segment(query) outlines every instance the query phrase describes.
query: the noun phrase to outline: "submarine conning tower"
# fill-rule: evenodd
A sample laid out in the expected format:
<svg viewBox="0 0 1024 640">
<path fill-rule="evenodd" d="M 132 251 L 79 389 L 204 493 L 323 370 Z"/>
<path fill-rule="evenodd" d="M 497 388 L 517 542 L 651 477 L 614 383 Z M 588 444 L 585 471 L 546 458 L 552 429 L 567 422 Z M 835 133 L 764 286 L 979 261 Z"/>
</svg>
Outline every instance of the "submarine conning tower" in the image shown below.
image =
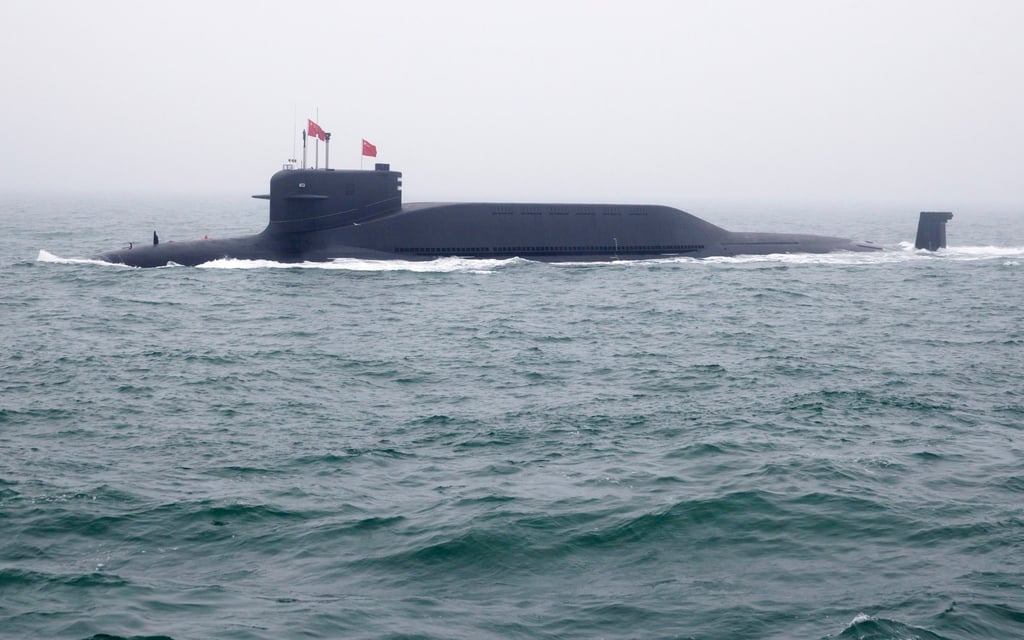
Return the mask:
<svg viewBox="0 0 1024 640">
<path fill-rule="evenodd" d="M 313 232 L 348 225 L 401 210 L 402 173 L 390 170 L 389 164 L 376 164 L 374 170 L 296 169 L 284 169 L 274 174 L 270 181 L 270 194 L 252 196 L 270 200 L 269 224 L 264 233 L 298 233 Z"/>
</svg>

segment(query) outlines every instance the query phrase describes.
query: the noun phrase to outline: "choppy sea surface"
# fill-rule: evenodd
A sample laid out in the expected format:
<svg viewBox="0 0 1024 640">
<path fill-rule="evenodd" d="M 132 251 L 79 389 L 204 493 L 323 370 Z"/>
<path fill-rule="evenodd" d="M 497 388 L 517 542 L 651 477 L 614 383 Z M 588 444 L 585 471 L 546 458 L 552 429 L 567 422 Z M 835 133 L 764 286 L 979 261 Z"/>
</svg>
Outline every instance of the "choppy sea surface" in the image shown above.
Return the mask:
<svg viewBox="0 0 1024 640">
<path fill-rule="evenodd" d="M 705 216 L 734 230 L 817 232 L 874 240 L 890 246 L 887 253 L 551 265 L 523 260 L 352 261 L 302 265 L 223 261 L 196 268 L 130 269 L 74 259 L 147 238 L 156 227 L 164 240 L 254 232 L 265 224 L 263 204 L 214 199 L 0 198 L 0 638 L 523 638 L 728 638 L 931 639 L 1023 637 L 1024 623 L 1024 211 L 958 211 L 949 226 L 950 248 L 933 255 L 912 250 L 915 211 L 776 212 Z"/>
</svg>

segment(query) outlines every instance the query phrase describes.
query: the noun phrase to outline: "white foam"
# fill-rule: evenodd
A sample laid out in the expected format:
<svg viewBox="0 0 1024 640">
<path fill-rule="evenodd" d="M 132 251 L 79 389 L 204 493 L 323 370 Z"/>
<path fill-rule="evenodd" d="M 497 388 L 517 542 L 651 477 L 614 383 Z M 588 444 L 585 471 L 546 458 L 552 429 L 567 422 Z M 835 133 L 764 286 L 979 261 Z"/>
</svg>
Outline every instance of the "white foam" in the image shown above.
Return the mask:
<svg viewBox="0 0 1024 640">
<path fill-rule="evenodd" d="M 951 258 L 961 260 L 980 260 L 1006 258 L 1024 258 L 1024 247 L 973 246 L 953 246 L 939 251 L 940 254 L 944 254 Z"/>
<path fill-rule="evenodd" d="M 35 261 L 40 262 L 58 264 L 84 264 L 99 265 L 108 267 L 131 268 L 126 265 L 108 262 L 94 259 L 76 258 L 64 258 L 51 253 L 45 250 L 40 250 Z"/>
<path fill-rule="evenodd" d="M 646 266 L 663 264 L 722 265 L 771 264 L 822 264 L 849 265 L 890 263 L 905 261 L 907 257 L 903 251 L 891 251 L 867 252 L 799 253 L 785 253 L 758 255 L 714 256 L 699 258 L 684 256 L 631 260 L 614 260 L 595 262 L 559 262 L 551 264 L 559 266 Z"/>
<path fill-rule="evenodd" d="M 889 264 L 921 260 L 981 261 L 988 260 L 1002 260 L 1003 266 L 1018 266 L 1024 257 L 1024 247 L 972 246 L 953 246 L 934 252 L 915 249 L 911 242 L 900 242 L 897 248 L 875 252 L 787 253 L 762 255 L 718 256 L 700 258 L 677 256 L 637 260 L 617 260 L 558 262 L 546 263 L 558 267 L 648 267 L 661 264 L 763 265 L 862 265 Z M 403 271 L 426 273 L 441 273 L 460 272 L 489 275 L 499 269 L 537 262 L 521 258 L 500 259 L 444 257 L 425 261 L 391 260 L 373 260 L 349 258 L 339 258 L 329 262 L 284 263 L 270 260 L 220 259 L 201 264 L 198 268 L 215 269 L 310 269 L 372 272 Z M 60 257 L 41 249 L 37 257 L 38 262 L 61 264 L 88 264 L 126 268 L 127 266 L 93 259 Z M 181 266 L 169 262 L 167 267 Z"/>
<path fill-rule="evenodd" d="M 951 246 L 934 252 L 915 249 L 913 243 L 901 242 L 898 246 L 883 251 L 869 252 L 800 253 L 786 254 L 753 255 L 729 257 L 709 257 L 697 261 L 715 264 L 746 264 L 767 263 L 790 264 L 858 265 L 889 264 L 929 260 L 945 260 L 962 262 L 992 260 L 1008 260 L 1002 264 L 1011 264 L 1014 258 L 1024 258 L 1024 247 L 968 246 Z"/>
<path fill-rule="evenodd" d="M 390 271 L 405 271 L 429 273 L 463 272 L 483 274 L 490 274 L 496 269 L 527 262 L 517 258 L 499 260 L 495 259 L 472 259 L 453 257 L 446 257 L 427 261 L 385 260 L 372 260 L 349 258 L 340 258 L 327 262 L 284 263 L 268 260 L 219 259 L 199 265 L 199 268 L 216 269 L 309 269 L 375 272 Z"/>
<path fill-rule="evenodd" d="M 197 268 L 212 269 L 254 269 L 277 268 L 296 268 L 302 265 L 289 264 L 266 260 L 254 260 L 232 259 L 225 258 L 215 260 L 198 265 Z"/>
<path fill-rule="evenodd" d="M 847 626 L 848 628 L 861 623 L 870 621 L 876 619 L 872 616 L 870 616 L 861 612 L 856 615 Z"/>
</svg>

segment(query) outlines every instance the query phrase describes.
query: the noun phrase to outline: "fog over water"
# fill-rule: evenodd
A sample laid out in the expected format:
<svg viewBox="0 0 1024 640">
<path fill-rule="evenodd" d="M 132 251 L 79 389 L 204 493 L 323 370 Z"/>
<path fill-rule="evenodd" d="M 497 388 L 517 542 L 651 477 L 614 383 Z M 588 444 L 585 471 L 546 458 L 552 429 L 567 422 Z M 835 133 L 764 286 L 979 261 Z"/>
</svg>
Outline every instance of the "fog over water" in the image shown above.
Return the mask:
<svg viewBox="0 0 1024 640">
<path fill-rule="evenodd" d="M 292 153 L 297 131 L 311 116 L 333 134 L 332 166 L 359 167 L 361 137 L 377 145 L 382 161 L 405 173 L 406 200 L 525 199 L 669 202 L 906 203 L 916 209 L 997 207 L 1020 211 L 1024 194 L 1018 171 L 1024 163 L 1024 47 L 1019 35 L 1024 2 L 877 1 L 537 2 L 309 2 L 290 6 L 277 2 L 71 2 L 6 0 L 0 7 L 0 136 L 6 148 L 0 160 L 0 191 L 260 194 L 270 176 Z"/>
</svg>

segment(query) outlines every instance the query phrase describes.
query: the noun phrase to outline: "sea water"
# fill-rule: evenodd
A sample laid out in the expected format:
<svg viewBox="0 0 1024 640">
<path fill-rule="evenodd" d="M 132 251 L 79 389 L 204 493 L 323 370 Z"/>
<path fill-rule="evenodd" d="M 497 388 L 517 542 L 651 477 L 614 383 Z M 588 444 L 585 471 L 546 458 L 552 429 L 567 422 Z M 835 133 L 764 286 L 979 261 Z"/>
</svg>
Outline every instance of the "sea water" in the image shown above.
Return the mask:
<svg viewBox="0 0 1024 640">
<path fill-rule="evenodd" d="M 912 250 L 916 211 L 878 211 L 827 218 L 808 211 L 711 219 L 736 230 L 818 232 L 881 241 L 889 252 L 566 264 L 449 258 L 425 262 L 340 261 L 301 265 L 225 260 L 194 268 L 131 269 L 76 259 L 160 232 L 163 241 L 256 232 L 265 223 L 264 209 L 216 199 L 8 198 L 0 204 L 0 637 L 95 638 L 871 638 L 1004 638 L 1024 636 L 1024 216 L 1018 211 L 959 212 L 949 226 L 950 248 L 934 254 Z"/>
</svg>

